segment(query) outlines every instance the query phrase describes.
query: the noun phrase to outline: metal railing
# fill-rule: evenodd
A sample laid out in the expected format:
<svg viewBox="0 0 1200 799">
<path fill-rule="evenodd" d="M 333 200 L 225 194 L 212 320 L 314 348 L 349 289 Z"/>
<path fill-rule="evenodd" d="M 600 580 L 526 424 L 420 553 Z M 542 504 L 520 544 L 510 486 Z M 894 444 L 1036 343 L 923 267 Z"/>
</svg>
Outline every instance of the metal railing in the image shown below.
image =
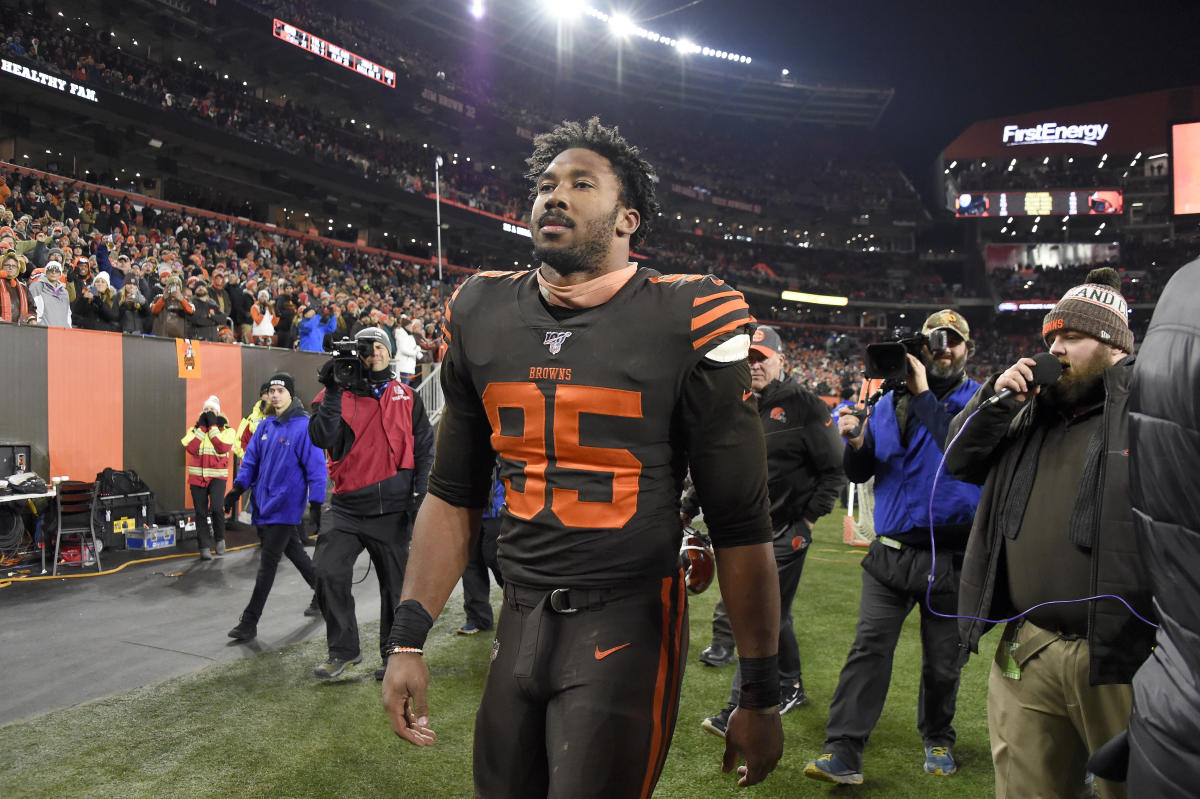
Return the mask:
<svg viewBox="0 0 1200 799">
<path fill-rule="evenodd" d="M 421 383 L 415 387 L 415 391 L 421 398 L 431 424 L 436 426 L 441 416 L 444 405 L 444 399 L 440 383 L 440 371 L 442 367 L 440 362 L 426 373 Z"/>
</svg>

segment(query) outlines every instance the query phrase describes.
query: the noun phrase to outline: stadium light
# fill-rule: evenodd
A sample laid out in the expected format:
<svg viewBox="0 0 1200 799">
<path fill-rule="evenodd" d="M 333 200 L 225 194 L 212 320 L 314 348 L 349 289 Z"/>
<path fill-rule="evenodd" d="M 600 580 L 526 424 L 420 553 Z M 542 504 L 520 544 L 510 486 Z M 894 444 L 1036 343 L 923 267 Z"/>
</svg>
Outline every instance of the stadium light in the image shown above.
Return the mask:
<svg viewBox="0 0 1200 799">
<path fill-rule="evenodd" d="M 471 15 L 476 19 L 481 19 L 484 15 L 485 12 L 483 0 L 473 0 L 470 9 Z"/>
<path fill-rule="evenodd" d="M 582 15 L 583 9 L 583 4 L 582 0 L 543 0 L 543 6 L 550 14 L 560 19 L 573 20 L 578 18 Z"/>
<path fill-rule="evenodd" d="M 784 67 L 781 71 L 781 76 L 784 77 L 788 77 L 790 74 L 790 70 Z"/>
<path fill-rule="evenodd" d="M 848 305 L 848 297 L 827 295 L 822 295 L 786 290 L 781 292 L 781 299 L 787 301 L 832 306 L 844 306 Z"/>
<path fill-rule="evenodd" d="M 635 32 L 635 27 L 631 18 L 624 14 L 614 14 L 609 18 L 608 23 L 610 28 L 614 34 L 622 38 L 628 38 Z"/>
</svg>

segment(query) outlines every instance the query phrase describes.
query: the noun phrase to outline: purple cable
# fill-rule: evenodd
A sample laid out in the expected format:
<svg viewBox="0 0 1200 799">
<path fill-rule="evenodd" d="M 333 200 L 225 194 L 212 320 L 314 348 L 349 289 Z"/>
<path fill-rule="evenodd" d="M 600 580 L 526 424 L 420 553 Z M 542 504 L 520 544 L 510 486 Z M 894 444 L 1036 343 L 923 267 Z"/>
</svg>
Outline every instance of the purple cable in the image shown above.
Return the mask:
<svg viewBox="0 0 1200 799">
<path fill-rule="evenodd" d="M 1039 608 L 1053 605 L 1092 601 L 1102 599 L 1115 599 L 1125 606 L 1136 619 L 1156 629 L 1160 626 L 1143 617 L 1122 597 L 1112 594 L 1106 594 L 1071 600 L 1053 600 L 1040 603 L 1023 612 L 1008 618 L 995 620 L 966 615 L 942 614 L 932 608 L 931 595 L 936 572 L 936 548 L 933 518 L 934 500 L 937 484 L 944 467 L 947 455 L 962 433 L 982 408 L 977 408 L 965 421 L 961 428 L 945 448 L 933 481 L 928 509 L 931 550 L 931 569 L 927 585 L 925 601 L 926 608 L 934 615 L 942 618 L 967 619 L 992 624 L 1003 624 L 1018 619 Z"/>
</svg>

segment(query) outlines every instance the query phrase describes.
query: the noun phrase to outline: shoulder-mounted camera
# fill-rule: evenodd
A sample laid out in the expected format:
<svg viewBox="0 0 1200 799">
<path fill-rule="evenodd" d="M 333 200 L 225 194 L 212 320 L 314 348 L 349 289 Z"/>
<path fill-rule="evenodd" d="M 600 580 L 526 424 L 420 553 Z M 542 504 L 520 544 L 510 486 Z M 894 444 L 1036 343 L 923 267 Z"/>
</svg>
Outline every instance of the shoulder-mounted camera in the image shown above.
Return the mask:
<svg viewBox="0 0 1200 799">
<path fill-rule="evenodd" d="M 367 339 L 344 338 L 329 343 L 329 353 L 332 357 L 334 381 L 345 389 L 363 384 L 367 379 L 367 368 L 365 360 L 373 354 L 373 340 Z"/>
</svg>

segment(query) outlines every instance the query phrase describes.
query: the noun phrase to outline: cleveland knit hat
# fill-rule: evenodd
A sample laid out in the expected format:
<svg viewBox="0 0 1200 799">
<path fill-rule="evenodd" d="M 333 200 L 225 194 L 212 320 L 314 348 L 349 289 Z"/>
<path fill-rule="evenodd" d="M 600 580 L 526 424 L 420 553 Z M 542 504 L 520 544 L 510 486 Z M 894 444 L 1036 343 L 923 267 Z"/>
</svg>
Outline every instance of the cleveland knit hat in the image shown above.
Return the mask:
<svg viewBox="0 0 1200 799">
<path fill-rule="evenodd" d="M 290 373 L 284 372 L 279 372 L 272 376 L 267 382 L 266 387 L 278 385 L 284 387 L 290 395 L 295 396 L 295 389 L 294 378 Z"/>
<path fill-rule="evenodd" d="M 750 349 L 757 352 L 767 358 L 782 353 L 782 345 L 780 336 L 774 328 L 767 326 L 758 326 L 752 335 Z"/>
<path fill-rule="evenodd" d="M 1103 267 L 1089 271 L 1085 283 L 1070 289 L 1044 318 L 1042 332 L 1044 341 L 1050 347 L 1054 335 L 1063 330 L 1072 330 L 1081 332 L 1128 353 L 1133 352 L 1134 338 L 1128 324 L 1128 306 L 1120 291 L 1120 275 L 1110 267 Z"/>
<path fill-rule="evenodd" d="M 390 338 L 382 328 L 376 327 L 367 327 L 360 331 L 355 336 L 355 340 L 362 340 L 367 339 L 380 342 L 385 346 L 390 356 L 394 356 L 393 346 Z"/>
</svg>

